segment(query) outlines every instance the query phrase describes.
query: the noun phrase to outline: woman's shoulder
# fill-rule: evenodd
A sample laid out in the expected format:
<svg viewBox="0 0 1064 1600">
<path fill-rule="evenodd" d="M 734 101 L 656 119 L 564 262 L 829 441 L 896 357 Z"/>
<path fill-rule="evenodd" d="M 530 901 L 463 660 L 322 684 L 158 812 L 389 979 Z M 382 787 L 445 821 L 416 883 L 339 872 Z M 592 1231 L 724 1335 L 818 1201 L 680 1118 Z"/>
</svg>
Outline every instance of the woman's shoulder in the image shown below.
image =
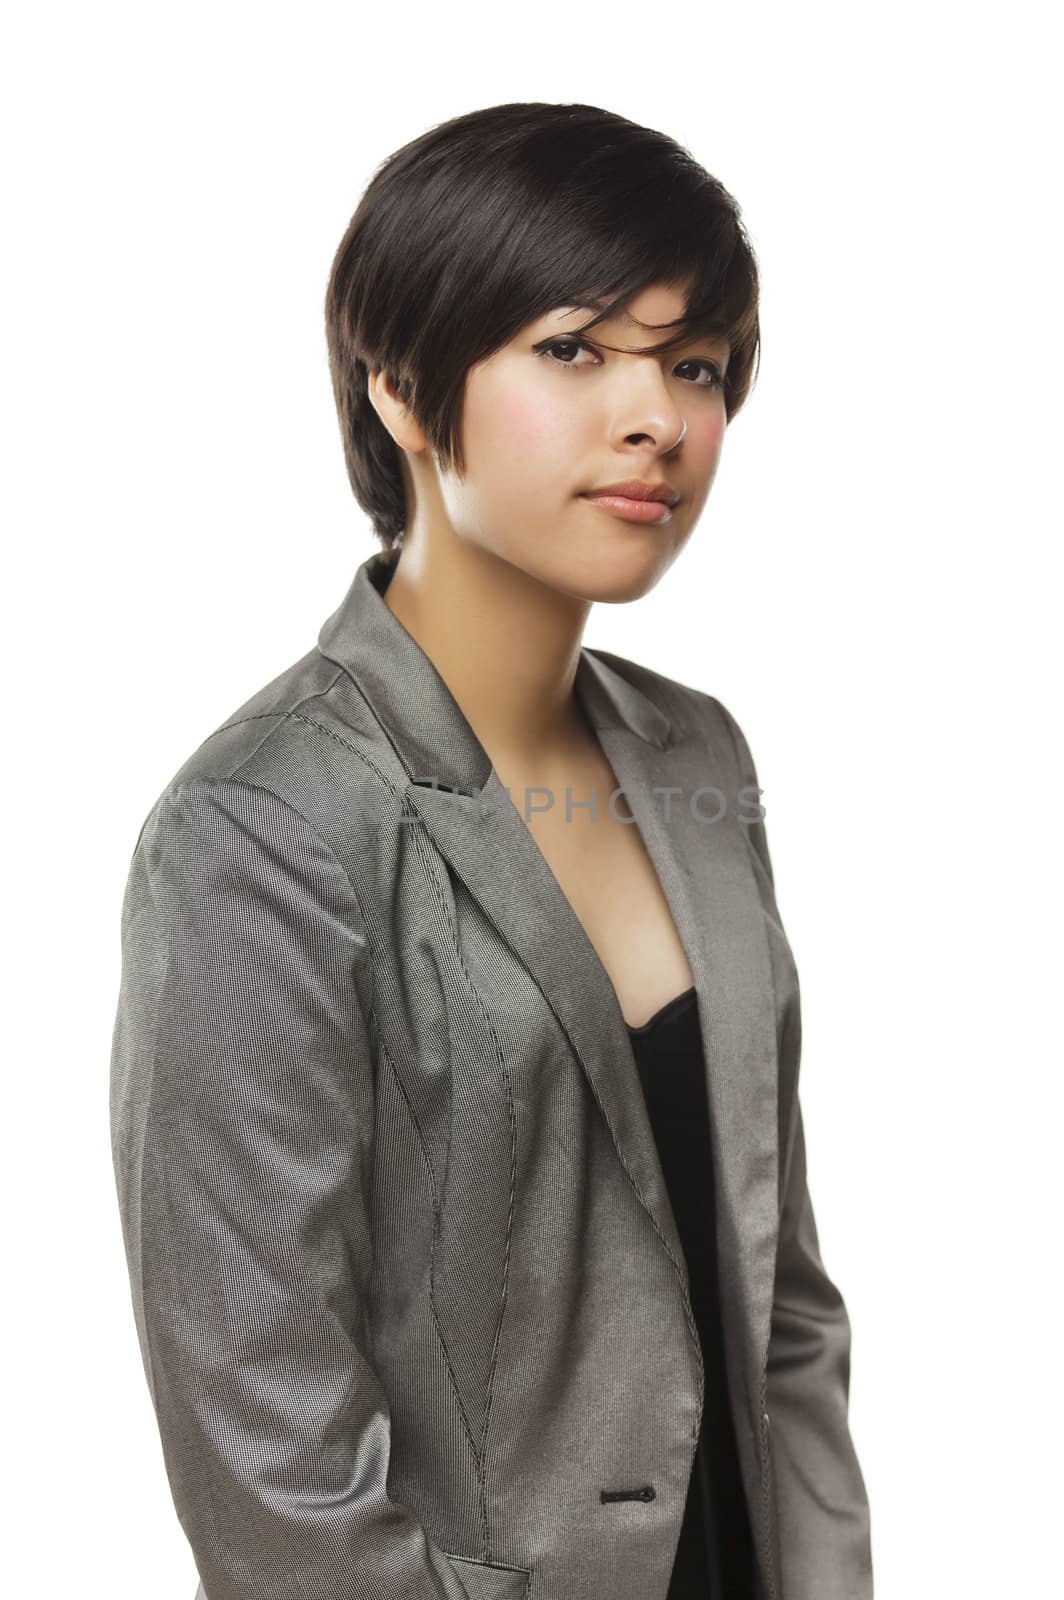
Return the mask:
<svg viewBox="0 0 1064 1600">
<path fill-rule="evenodd" d="M 378 798 L 399 792 L 400 774 L 386 737 L 348 673 L 314 647 L 262 685 L 214 725 L 176 767 L 152 801 L 141 826 L 192 788 L 210 788 L 219 795 L 239 789 L 257 789 L 302 815 L 313 829 L 327 835 L 340 793 L 354 794 L 360 782 Z"/>
</svg>

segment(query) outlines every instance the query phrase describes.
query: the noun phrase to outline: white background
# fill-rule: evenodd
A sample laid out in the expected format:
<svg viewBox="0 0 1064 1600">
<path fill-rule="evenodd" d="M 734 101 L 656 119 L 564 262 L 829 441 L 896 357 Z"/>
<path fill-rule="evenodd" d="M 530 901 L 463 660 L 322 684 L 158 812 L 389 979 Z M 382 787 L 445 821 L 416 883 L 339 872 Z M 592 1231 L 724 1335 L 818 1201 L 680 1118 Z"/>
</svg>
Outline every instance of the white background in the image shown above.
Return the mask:
<svg viewBox="0 0 1064 1600">
<path fill-rule="evenodd" d="M 671 574 L 641 603 L 593 611 L 585 638 L 719 696 L 743 725 L 759 768 L 781 908 L 802 977 L 808 1167 L 825 1263 L 844 1293 L 853 1326 L 851 1425 L 870 1494 L 877 1600 L 1059 1593 L 1059 1164 L 1061 1108 L 1057 660 L 1061 349 L 1057 66 L 1036 5 L 540 6 L 526 9 L 215 5 L 35 5 L 5 30 L 2 107 L 6 175 L 3 319 L 8 942 L 6 1586 L 10 1594 L 191 1600 L 197 1574 L 172 1506 L 136 1339 L 109 1156 L 107 1066 L 119 973 L 119 910 L 129 857 L 146 810 L 186 755 L 246 697 L 310 648 L 374 541 L 347 487 L 327 371 L 322 306 L 330 260 L 365 184 L 389 152 L 450 115 L 507 100 L 590 101 L 672 134 L 738 197 L 763 271 L 761 374 L 733 428 L 703 520 Z"/>
</svg>

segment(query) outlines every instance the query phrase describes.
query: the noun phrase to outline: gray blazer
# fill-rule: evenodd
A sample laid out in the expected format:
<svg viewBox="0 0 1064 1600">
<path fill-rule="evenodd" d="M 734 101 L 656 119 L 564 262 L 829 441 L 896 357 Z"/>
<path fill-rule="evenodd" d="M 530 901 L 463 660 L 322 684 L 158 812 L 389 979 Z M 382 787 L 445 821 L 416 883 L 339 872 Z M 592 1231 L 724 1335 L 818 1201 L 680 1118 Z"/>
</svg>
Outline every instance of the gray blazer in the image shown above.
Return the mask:
<svg viewBox="0 0 1064 1600">
<path fill-rule="evenodd" d="M 174 1502 L 209 1600 L 666 1600 L 703 1406 L 703 1365 L 680 1242 L 616 991 L 546 861 L 441 676 L 381 598 L 392 569 L 378 552 L 365 561 L 312 649 L 206 737 L 150 808 L 134 850 L 122 913 L 122 971 L 110 1069 L 113 1157 L 137 1331 Z M 711 1111 L 724 1334 L 730 1394 L 764 1600 L 870 1600 L 870 1510 L 847 1424 L 851 1334 L 846 1309 L 821 1260 L 808 1187 L 799 1094 L 800 1014 L 797 973 L 777 907 L 754 766 L 741 730 L 718 700 L 613 654 L 583 647 L 574 686 L 643 834 L 694 973 Z"/>
</svg>

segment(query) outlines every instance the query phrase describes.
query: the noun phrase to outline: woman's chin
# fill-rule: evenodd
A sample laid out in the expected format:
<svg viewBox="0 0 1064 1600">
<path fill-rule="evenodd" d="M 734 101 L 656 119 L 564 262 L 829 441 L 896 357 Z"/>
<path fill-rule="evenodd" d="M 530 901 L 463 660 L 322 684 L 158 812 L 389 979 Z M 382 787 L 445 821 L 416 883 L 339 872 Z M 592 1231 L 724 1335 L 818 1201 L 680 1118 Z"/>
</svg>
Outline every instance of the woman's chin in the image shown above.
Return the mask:
<svg viewBox="0 0 1064 1600">
<path fill-rule="evenodd" d="M 659 537 L 657 543 L 606 552 L 600 549 L 580 559 L 573 555 L 557 564 L 556 570 L 544 580 L 558 590 L 588 603 L 617 604 L 638 600 L 654 588 L 671 566 L 678 552 L 672 541 L 665 542 Z"/>
</svg>

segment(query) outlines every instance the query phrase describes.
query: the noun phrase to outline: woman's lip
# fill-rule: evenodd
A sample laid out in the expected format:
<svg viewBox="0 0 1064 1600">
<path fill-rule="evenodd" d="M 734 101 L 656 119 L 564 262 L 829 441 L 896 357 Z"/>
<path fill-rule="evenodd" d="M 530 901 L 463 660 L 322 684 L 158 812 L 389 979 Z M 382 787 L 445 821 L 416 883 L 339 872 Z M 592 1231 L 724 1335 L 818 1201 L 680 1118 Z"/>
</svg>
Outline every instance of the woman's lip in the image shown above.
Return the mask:
<svg viewBox="0 0 1064 1600">
<path fill-rule="evenodd" d="M 672 515 L 672 508 L 665 502 L 653 500 L 640 500 L 628 497 L 608 494 L 588 494 L 580 496 L 590 502 L 627 520 L 645 524 L 661 525 L 669 521 Z"/>
</svg>

